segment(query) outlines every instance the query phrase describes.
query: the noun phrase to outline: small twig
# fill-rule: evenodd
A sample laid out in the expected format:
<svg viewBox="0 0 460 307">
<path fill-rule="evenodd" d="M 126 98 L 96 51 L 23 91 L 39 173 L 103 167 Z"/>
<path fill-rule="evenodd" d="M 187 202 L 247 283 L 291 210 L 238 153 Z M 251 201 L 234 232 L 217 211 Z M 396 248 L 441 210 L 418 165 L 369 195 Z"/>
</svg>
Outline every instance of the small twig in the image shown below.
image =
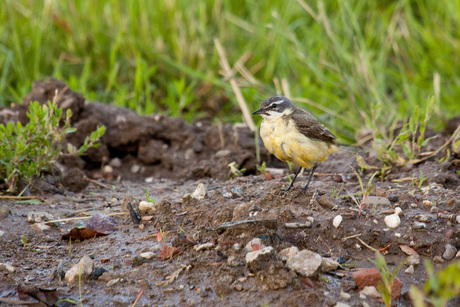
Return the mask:
<svg viewBox="0 0 460 307">
<path fill-rule="evenodd" d="M 141 289 L 141 290 L 136 299 L 131 307 L 135 307 L 138 302 L 143 294 L 144 293 L 144 289 Z"/>
<path fill-rule="evenodd" d="M 112 189 L 113 188 L 96 180 L 85 177 L 85 181 L 86 180 L 89 182 L 104 188 L 108 189 Z"/>
<path fill-rule="evenodd" d="M 388 249 L 392 244 L 391 242 L 390 244 L 389 244 L 383 248 L 382 248 L 377 251 L 382 252 Z"/>
<path fill-rule="evenodd" d="M 349 239 L 354 238 L 361 236 L 361 234 L 357 234 L 355 235 L 354 235 L 342 238 L 342 242 L 344 242 Z"/>
<path fill-rule="evenodd" d="M 76 220 L 90 219 L 93 216 L 86 216 L 84 217 L 78 217 L 61 219 L 45 222 L 45 224 L 51 224 L 60 222 L 64 222 Z M 108 216 L 116 216 L 127 215 L 130 213 L 128 212 L 115 212 L 117 213 L 113 213 L 105 214 Z"/>
<path fill-rule="evenodd" d="M 369 245 L 362 240 L 358 237 L 355 238 L 360 241 L 364 246 L 371 250 L 375 252 L 378 250 L 374 248 Z"/>
<path fill-rule="evenodd" d="M 277 224 L 277 220 L 275 219 L 260 219 L 256 220 L 245 220 L 230 222 L 226 222 L 219 225 L 213 230 L 226 229 L 231 228 L 237 226 L 248 224 L 265 224 L 268 226 L 276 226 Z"/>
<path fill-rule="evenodd" d="M 0 199 L 15 199 L 19 200 L 36 199 L 42 199 L 36 196 L 0 196 Z"/>
</svg>

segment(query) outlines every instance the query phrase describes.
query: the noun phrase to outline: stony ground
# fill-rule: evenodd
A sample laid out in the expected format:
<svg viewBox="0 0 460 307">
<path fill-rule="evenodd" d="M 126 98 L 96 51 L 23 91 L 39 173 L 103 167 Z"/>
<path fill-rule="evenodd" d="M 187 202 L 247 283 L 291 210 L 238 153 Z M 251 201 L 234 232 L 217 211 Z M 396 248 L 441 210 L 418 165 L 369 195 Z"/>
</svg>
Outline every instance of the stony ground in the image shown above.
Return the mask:
<svg viewBox="0 0 460 307">
<path fill-rule="evenodd" d="M 257 173 L 254 135 L 243 126 L 214 126 L 207 122 L 199 122 L 189 125 L 181 120 L 156 115 L 141 117 L 130 111 L 97 103 L 85 103 L 82 95 L 66 90 L 60 103 L 74 111 L 73 123 L 79 130 L 69 141 L 78 145 L 99 123 L 108 127 L 102 145 L 82 158 L 64 158 L 60 161 L 61 181 L 50 176 L 38 181 L 31 192 L 40 202 L 33 203 L 10 199 L 0 199 L 0 300 L 5 306 L 40 302 L 38 306 L 52 305 L 59 299 L 82 300 L 84 306 L 129 306 L 140 296 L 136 306 L 162 305 L 167 306 L 260 306 L 333 306 L 340 302 L 353 306 L 367 303 L 370 307 L 382 304 L 372 291 L 362 294 L 361 289 L 375 274 L 366 270 L 364 277 L 352 274 L 361 268 L 374 268 L 375 250 L 381 250 L 392 271 L 405 258 L 412 255 L 398 274 L 401 294 L 396 302 L 402 306 L 410 305 L 408 290 L 411 284 L 421 285 L 427 277 L 423 262 L 429 258 L 438 270 L 459 259 L 460 237 L 460 194 L 459 163 L 454 156 L 442 164 L 433 160 L 390 170 L 383 179 L 376 177 L 374 188 L 361 212 L 348 194 L 361 192 L 357 177 L 351 167 L 359 171 L 356 158 L 359 154 L 370 164 L 376 163 L 371 154 L 342 151 L 332 155 L 319 167 L 307 193 L 299 191 L 307 177 L 301 175 L 295 189 L 281 194 L 282 187 L 287 187 L 289 170 L 262 149 L 261 156 L 268 166 L 264 174 Z M 66 85 L 54 80 L 37 84 L 24 102 L 49 99 L 56 88 L 63 90 Z M 0 110 L 0 120 L 24 120 L 24 105 L 17 105 L 7 112 Z M 233 162 L 244 170 L 244 176 L 233 178 L 228 165 Z M 85 228 L 96 227 L 98 232 L 70 231 L 76 223 Z M 90 226 L 87 218 L 98 214 L 112 216 L 97 220 Z M 374 171 L 364 170 L 360 175 L 366 183 Z M 72 219 L 48 224 L 38 223 L 42 217 L 46 220 Z M 154 200 L 154 204 L 146 203 L 145 189 Z M 422 185 L 418 185 L 421 172 L 426 179 Z M 129 214 L 129 203 L 138 213 Z M 394 214 L 396 207 L 402 209 L 397 218 Z M 82 169 L 92 181 L 84 180 Z M 71 305 L 61 301 L 60 306 Z"/>
</svg>

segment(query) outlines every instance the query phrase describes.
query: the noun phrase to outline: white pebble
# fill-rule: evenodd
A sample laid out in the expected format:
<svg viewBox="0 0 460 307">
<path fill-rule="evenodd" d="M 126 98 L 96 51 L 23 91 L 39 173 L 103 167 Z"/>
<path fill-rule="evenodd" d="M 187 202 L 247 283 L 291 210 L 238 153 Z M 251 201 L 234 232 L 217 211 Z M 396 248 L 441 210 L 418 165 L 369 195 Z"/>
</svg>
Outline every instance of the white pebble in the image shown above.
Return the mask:
<svg viewBox="0 0 460 307">
<path fill-rule="evenodd" d="M 196 245 L 193 247 L 197 252 L 203 250 L 210 249 L 214 247 L 214 244 L 209 242 L 208 243 L 200 244 L 201 245 Z"/>
<path fill-rule="evenodd" d="M 460 215 L 457 215 L 456 217 L 456 221 L 459 225 L 460 223 Z"/>
<path fill-rule="evenodd" d="M 145 253 L 141 253 L 140 256 L 141 257 L 146 259 L 150 259 L 154 257 L 155 255 L 155 253 L 151 252 L 143 252 Z"/>
<path fill-rule="evenodd" d="M 399 238 L 402 236 L 400 235 L 402 234 L 398 233 L 393 234 L 395 235 L 395 237 Z"/>
<path fill-rule="evenodd" d="M 410 265 L 405 271 L 406 274 L 413 274 L 414 272 L 414 266 L 412 265 Z"/>
<path fill-rule="evenodd" d="M 343 219 L 344 218 L 340 215 L 338 215 L 334 217 L 333 222 L 333 226 L 336 228 L 338 228 L 340 225 Z"/>
<path fill-rule="evenodd" d="M 195 190 L 191 195 L 191 198 L 198 200 L 201 200 L 205 198 L 207 192 L 205 187 L 203 183 L 200 183 Z"/>
<path fill-rule="evenodd" d="M 396 207 L 395 209 L 395 213 L 393 214 L 399 215 L 397 216 L 401 215 L 402 211 L 400 207 Z"/>
<path fill-rule="evenodd" d="M 145 201 L 141 201 L 139 204 L 139 210 L 142 212 L 153 211 L 154 209 L 154 204 L 151 202 Z"/>
<path fill-rule="evenodd" d="M 399 216 L 396 214 L 392 214 L 385 217 L 384 221 L 387 226 L 391 228 L 395 228 L 399 226 L 401 222 Z"/>
<path fill-rule="evenodd" d="M 109 165 L 105 165 L 103 168 L 103 172 L 106 173 L 112 173 L 113 171 L 113 167 Z"/>
</svg>

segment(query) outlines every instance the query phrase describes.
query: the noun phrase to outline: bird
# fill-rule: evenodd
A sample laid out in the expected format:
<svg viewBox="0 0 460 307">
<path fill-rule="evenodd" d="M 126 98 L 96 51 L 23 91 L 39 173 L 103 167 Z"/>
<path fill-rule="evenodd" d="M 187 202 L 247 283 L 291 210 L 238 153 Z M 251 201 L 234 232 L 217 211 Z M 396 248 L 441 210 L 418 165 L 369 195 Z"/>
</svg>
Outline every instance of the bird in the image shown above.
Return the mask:
<svg viewBox="0 0 460 307">
<path fill-rule="evenodd" d="M 253 115 L 261 115 L 263 119 L 260 128 L 260 135 L 267 150 L 283 162 L 289 161 L 299 166 L 294 178 L 290 184 L 283 192 L 289 191 L 293 186 L 296 179 L 302 168 L 311 170 L 307 184 L 301 189 L 307 191 L 310 182 L 319 162 L 323 162 L 331 154 L 335 152 L 340 148 L 335 144 L 336 138 L 327 127 L 322 124 L 311 114 L 305 110 L 296 106 L 287 98 L 283 96 L 274 96 L 262 101 L 258 110 L 254 111 Z"/>
</svg>

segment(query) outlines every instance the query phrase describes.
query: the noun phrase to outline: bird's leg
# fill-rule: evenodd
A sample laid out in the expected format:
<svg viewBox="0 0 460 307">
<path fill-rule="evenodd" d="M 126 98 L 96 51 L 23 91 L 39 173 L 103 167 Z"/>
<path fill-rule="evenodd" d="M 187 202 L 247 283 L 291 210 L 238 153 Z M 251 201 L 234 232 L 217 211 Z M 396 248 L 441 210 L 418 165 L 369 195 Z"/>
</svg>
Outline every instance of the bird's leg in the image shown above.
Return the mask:
<svg viewBox="0 0 460 307">
<path fill-rule="evenodd" d="M 299 168 L 295 174 L 295 176 L 291 183 L 290 184 L 284 191 L 285 192 L 289 191 L 293 186 L 296 179 L 302 168 L 303 167 L 299 167 Z"/>
<path fill-rule="evenodd" d="M 307 183 L 305 187 L 301 189 L 307 191 L 309 185 L 315 171 L 317 167 L 318 166 L 314 166 L 311 170 L 311 172 Z"/>
</svg>

